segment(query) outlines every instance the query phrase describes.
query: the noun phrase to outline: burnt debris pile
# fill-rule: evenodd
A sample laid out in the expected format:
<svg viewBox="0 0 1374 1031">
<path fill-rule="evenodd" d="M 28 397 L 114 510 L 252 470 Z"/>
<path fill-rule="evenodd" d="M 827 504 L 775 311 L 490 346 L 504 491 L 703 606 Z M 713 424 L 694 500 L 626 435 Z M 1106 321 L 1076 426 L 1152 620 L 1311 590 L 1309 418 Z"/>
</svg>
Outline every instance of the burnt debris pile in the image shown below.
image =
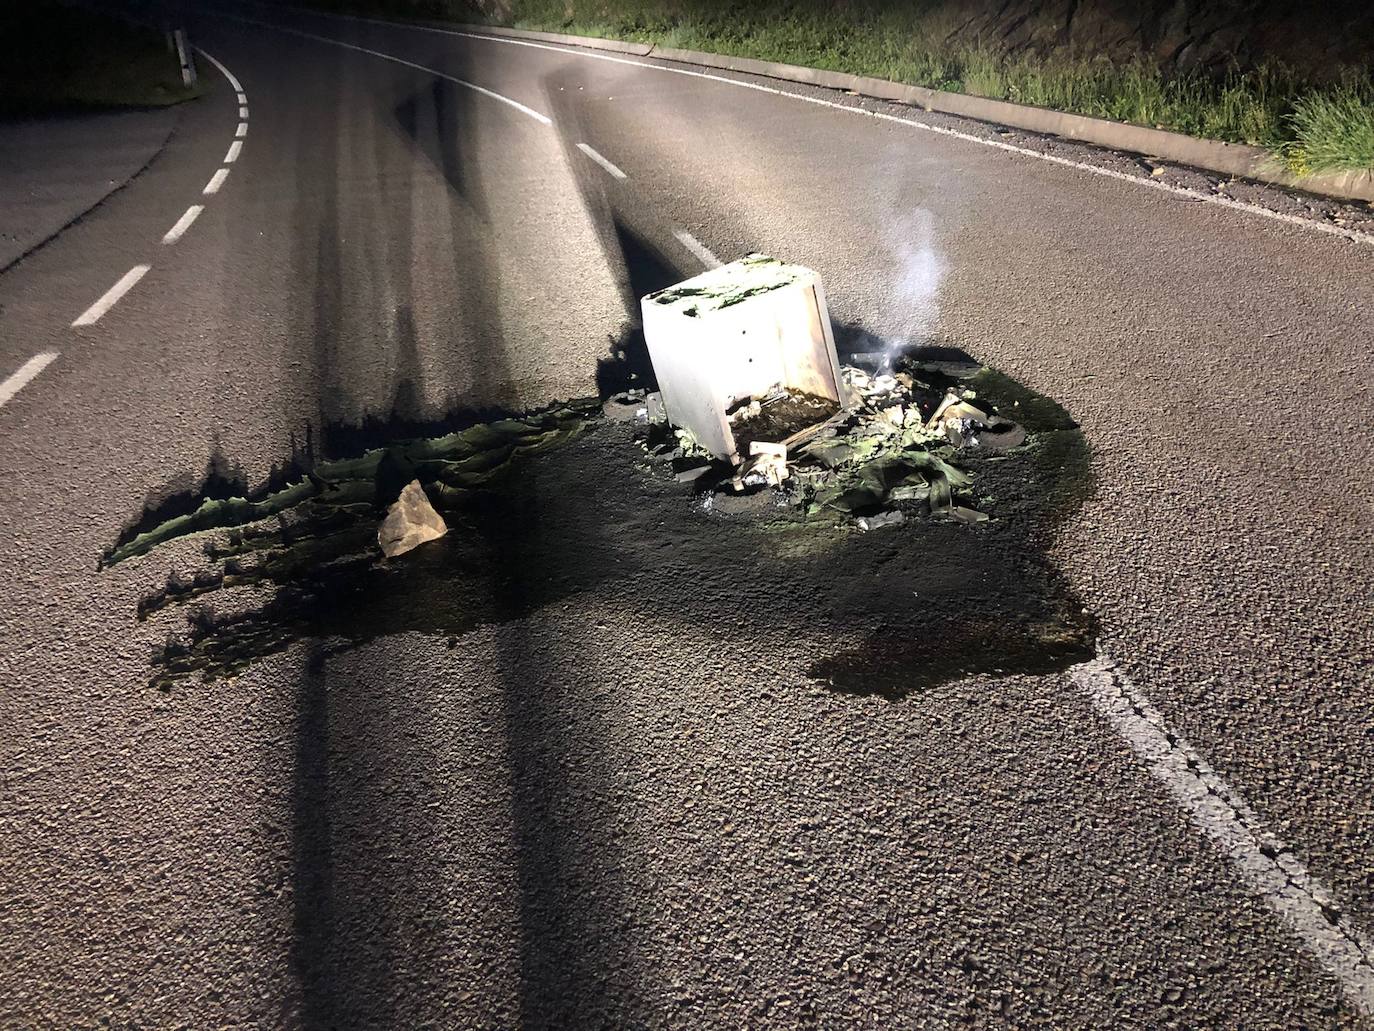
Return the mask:
<svg viewBox="0 0 1374 1031">
<path fill-rule="evenodd" d="M 976 507 L 974 476 L 963 466 L 974 453 L 989 457 L 1024 446 L 1029 439 L 1016 398 L 996 398 L 996 378 L 978 364 L 903 360 L 878 372 L 842 366 L 842 404 L 778 386 L 739 402 L 728 416 L 738 447 L 749 455 L 736 465 L 715 457 L 698 442 L 690 430 L 671 426 L 656 394 L 624 393 L 608 402 L 606 411 L 638 421 L 640 444 L 653 458 L 668 461 L 678 479 L 697 485 L 708 508 L 760 510 L 790 507 L 807 517 L 830 513 L 851 518 L 862 531 L 897 524 L 917 515 L 945 517 L 968 523 L 984 522 L 988 517 Z M 769 504 L 740 505 L 737 498 L 764 495 Z"/>
</svg>

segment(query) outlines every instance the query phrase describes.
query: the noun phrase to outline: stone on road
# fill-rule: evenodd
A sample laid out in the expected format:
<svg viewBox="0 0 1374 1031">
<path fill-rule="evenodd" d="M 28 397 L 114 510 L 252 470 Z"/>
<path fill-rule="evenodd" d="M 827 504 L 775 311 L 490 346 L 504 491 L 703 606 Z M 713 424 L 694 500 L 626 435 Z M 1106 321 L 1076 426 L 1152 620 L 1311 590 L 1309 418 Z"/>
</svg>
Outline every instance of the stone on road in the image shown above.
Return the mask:
<svg viewBox="0 0 1374 1031">
<path fill-rule="evenodd" d="M 402 489 L 399 497 L 391 506 L 378 531 L 378 543 L 386 557 L 393 558 L 404 554 L 423 544 L 444 536 L 448 529 L 443 518 L 430 503 L 419 481 L 414 479 Z"/>
</svg>

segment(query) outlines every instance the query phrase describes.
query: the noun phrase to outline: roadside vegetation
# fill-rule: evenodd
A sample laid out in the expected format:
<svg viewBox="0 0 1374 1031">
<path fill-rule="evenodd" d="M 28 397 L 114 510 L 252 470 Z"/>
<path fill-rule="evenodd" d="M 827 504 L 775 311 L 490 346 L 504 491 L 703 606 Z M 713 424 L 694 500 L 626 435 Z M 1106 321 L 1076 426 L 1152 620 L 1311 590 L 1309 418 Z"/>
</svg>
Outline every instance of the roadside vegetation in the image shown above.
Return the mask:
<svg viewBox="0 0 1374 1031">
<path fill-rule="evenodd" d="M 960 36 L 945 7 L 931 4 L 828 3 L 823 0 L 677 0 L 401 0 L 315 0 L 319 6 L 408 17 L 468 21 L 620 39 L 837 70 L 1264 147 L 1299 174 L 1374 168 L 1374 69 L 1346 68 L 1334 79 L 1318 82 L 1278 63 L 1212 73 L 1165 69 L 1143 57 L 1128 62 L 1066 52 L 1010 54 Z"/>
<path fill-rule="evenodd" d="M 0 61 L 0 114 L 17 115 L 111 108 L 165 106 L 197 95 L 200 89 L 183 87 L 178 60 L 160 33 L 82 8 L 47 0 L 25 0 L 21 2 L 0 2 L 0 38 L 6 42 L 4 61 Z"/>
</svg>

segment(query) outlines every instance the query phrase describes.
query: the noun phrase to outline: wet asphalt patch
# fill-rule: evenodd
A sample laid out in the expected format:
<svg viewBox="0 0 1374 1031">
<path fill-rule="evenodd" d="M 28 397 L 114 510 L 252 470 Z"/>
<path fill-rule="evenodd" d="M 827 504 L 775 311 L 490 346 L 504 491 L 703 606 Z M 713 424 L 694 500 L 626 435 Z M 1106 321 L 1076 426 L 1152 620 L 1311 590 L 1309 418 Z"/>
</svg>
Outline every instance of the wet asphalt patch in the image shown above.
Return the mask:
<svg viewBox="0 0 1374 1031">
<path fill-rule="evenodd" d="M 199 678 L 209 683 L 236 675 L 260 659 L 308 638 L 324 643 L 321 656 L 409 630 L 446 638 L 453 647 L 475 626 L 503 623 L 592 591 L 631 597 L 640 614 L 683 623 L 710 637 L 740 636 L 757 642 L 758 676 L 768 676 L 770 652 L 783 645 L 814 650 L 809 674 L 837 691 L 896 699 L 963 675 L 1058 671 L 1093 655 L 1093 621 L 1044 552 L 1058 524 L 1074 512 L 1090 487 L 1088 447 L 1076 425 L 1060 407 L 985 369 L 978 395 L 1016 412 L 1030 434 L 1025 446 L 1001 453 L 959 452 L 957 464 L 973 478 L 975 503 L 991 519 L 976 526 L 928 516 L 863 534 L 847 516 L 763 500 L 742 513 L 703 504 L 699 488 L 677 481 L 668 462 L 647 460 L 632 425 L 598 417 L 599 403 L 581 402 L 487 423 L 438 438 L 396 442 L 388 448 L 318 466 L 295 483 L 251 499 L 215 498 L 161 523 L 137 522 L 105 555 L 106 566 L 142 556 L 178 536 L 205 534 L 205 566 L 188 576 L 176 575 L 138 607 L 140 619 L 168 619 L 173 609 L 185 615 L 153 660 L 150 681 L 161 690 Z M 451 527 L 448 535 L 390 562 L 377 553 L 376 528 L 389 497 L 411 477 L 419 478 Z"/>
</svg>

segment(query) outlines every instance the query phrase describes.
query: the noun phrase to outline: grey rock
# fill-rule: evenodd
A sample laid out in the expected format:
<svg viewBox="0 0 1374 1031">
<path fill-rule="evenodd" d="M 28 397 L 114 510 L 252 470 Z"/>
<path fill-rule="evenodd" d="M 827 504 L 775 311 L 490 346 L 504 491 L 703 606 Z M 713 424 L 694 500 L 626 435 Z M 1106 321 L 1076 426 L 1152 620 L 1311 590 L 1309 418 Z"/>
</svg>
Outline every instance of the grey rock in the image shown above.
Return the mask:
<svg viewBox="0 0 1374 1031">
<path fill-rule="evenodd" d="M 399 498 L 390 508 L 378 532 L 378 543 L 386 557 L 393 558 L 406 553 L 423 544 L 446 535 L 447 527 L 441 515 L 433 508 L 418 480 L 412 480 L 401 492 Z"/>
</svg>

